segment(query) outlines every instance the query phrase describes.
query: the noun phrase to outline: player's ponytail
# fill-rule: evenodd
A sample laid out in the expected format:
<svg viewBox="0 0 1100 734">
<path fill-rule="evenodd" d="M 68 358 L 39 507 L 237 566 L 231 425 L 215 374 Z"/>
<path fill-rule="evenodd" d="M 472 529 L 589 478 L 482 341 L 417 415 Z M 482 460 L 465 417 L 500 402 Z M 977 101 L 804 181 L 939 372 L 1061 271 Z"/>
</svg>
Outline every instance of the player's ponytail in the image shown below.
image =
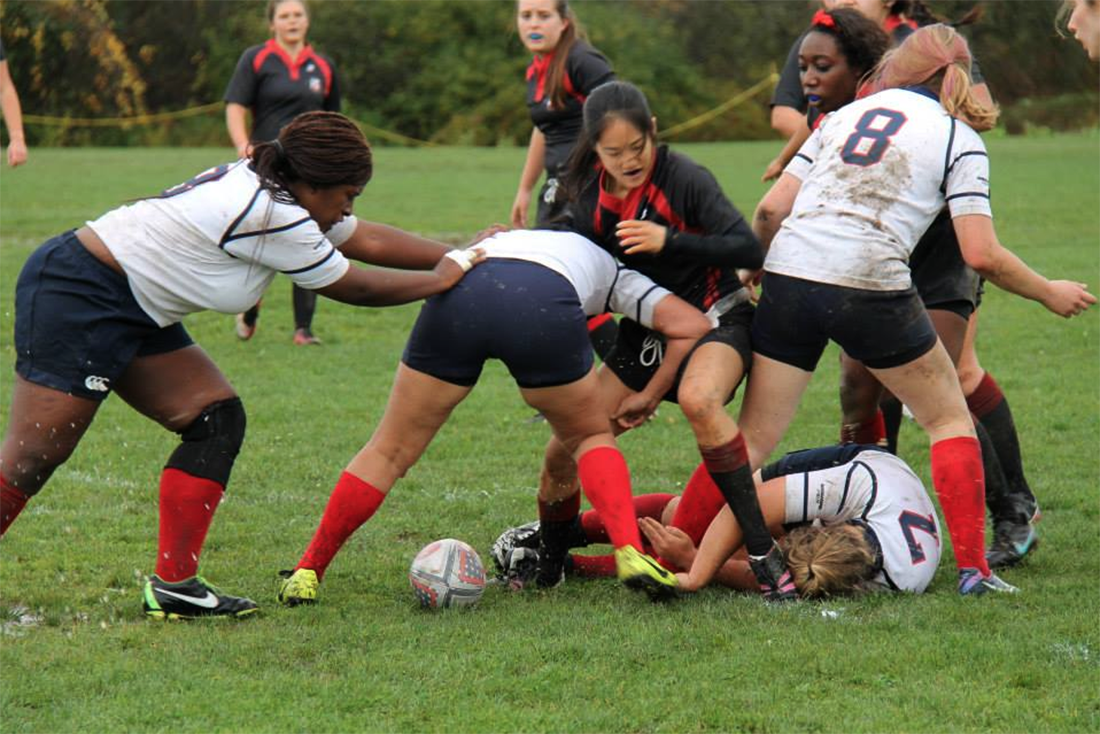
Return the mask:
<svg viewBox="0 0 1100 734">
<path fill-rule="evenodd" d="M 263 188 L 268 191 L 273 199 L 285 203 L 296 203 L 288 186 L 293 183 L 303 182 L 315 188 L 327 188 L 346 185 L 362 186 L 369 182 L 373 172 L 372 153 L 368 142 L 354 122 L 340 113 L 332 112 L 310 112 L 299 115 L 283 128 L 276 140 L 257 144 L 253 148 L 250 165 L 257 175 Z"/>
<path fill-rule="evenodd" d="M 1000 111 L 996 106 L 984 103 L 975 96 L 970 75 L 971 57 L 967 41 L 953 28 L 944 24 L 935 24 L 918 29 L 899 46 L 886 54 L 871 76 L 870 89 L 872 93 L 888 89 L 919 85 L 927 86 L 939 95 L 941 104 L 949 114 L 962 120 L 978 131 L 990 130 L 995 124 Z"/>
<path fill-rule="evenodd" d="M 866 583 L 875 571 L 875 554 L 869 545 L 863 530 L 853 525 L 844 524 L 821 527 L 804 527 L 793 530 L 781 542 L 795 586 L 804 598 L 818 598 L 855 594 L 866 590 Z"/>
<path fill-rule="evenodd" d="M 576 201 L 596 172 L 597 154 L 595 148 L 603 132 L 610 123 L 617 119 L 623 120 L 655 140 L 656 136 L 652 115 L 647 99 L 640 89 L 628 82 L 612 81 L 599 86 L 587 97 L 583 109 L 583 126 L 578 140 L 567 163 L 562 183 L 565 200 Z"/>
</svg>

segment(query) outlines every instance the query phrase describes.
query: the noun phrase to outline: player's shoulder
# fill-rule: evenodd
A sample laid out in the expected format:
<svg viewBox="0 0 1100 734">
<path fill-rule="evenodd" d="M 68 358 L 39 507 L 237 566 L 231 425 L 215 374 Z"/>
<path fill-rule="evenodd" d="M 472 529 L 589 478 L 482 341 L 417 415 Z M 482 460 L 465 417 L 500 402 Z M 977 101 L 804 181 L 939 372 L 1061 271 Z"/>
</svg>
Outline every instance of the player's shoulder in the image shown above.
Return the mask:
<svg viewBox="0 0 1100 734">
<path fill-rule="evenodd" d="M 705 166 L 699 163 L 687 155 L 663 145 L 658 148 L 658 165 L 663 164 L 669 178 L 687 185 L 716 185 L 716 180 L 712 172 Z"/>
<path fill-rule="evenodd" d="M 567 65 L 572 69 L 580 69 L 589 70 L 593 69 L 610 70 L 610 62 L 603 53 L 585 41 L 577 41 L 569 50 L 567 58 Z"/>
</svg>

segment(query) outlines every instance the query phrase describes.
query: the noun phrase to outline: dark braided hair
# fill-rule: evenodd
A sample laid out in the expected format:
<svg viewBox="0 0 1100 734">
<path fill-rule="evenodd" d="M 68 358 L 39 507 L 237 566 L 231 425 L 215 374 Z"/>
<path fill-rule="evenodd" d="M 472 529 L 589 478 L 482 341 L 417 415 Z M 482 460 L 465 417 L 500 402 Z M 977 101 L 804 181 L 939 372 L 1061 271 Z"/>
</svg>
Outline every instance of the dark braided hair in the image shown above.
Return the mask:
<svg viewBox="0 0 1100 734">
<path fill-rule="evenodd" d="M 880 26 L 853 8 L 839 8 L 829 12 L 821 11 L 815 15 L 811 31 L 832 36 L 850 67 L 862 76 L 873 69 L 891 45 L 891 39 Z"/>
<path fill-rule="evenodd" d="M 623 81 L 611 81 L 598 86 L 587 98 L 583 107 L 583 126 L 577 142 L 568 161 L 562 184 L 566 200 L 577 201 L 593 175 L 598 157 L 595 149 L 601 135 L 611 122 L 617 119 L 623 120 L 655 140 L 655 131 L 649 105 L 643 92 L 631 83 Z"/>
<path fill-rule="evenodd" d="M 373 170 L 371 147 L 354 122 L 340 113 L 319 111 L 300 114 L 283 128 L 276 140 L 255 144 L 251 156 L 250 167 L 257 175 L 263 188 L 277 201 L 292 204 L 297 203 L 289 188 L 292 183 L 303 182 L 315 188 L 328 188 L 346 185 L 363 186 L 370 180 Z"/>
</svg>

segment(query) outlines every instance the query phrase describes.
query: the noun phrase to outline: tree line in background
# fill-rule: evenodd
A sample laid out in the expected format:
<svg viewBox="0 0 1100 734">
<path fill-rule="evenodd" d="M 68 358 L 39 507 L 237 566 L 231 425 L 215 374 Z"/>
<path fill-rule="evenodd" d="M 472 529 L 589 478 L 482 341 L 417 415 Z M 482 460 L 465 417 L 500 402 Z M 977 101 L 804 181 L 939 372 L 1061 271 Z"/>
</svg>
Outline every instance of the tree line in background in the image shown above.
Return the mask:
<svg viewBox="0 0 1100 734">
<path fill-rule="evenodd" d="M 242 51 L 269 38 L 264 2 L 249 0 L 5 0 L 0 3 L 0 32 L 25 114 L 78 118 L 128 117 L 192 108 L 220 101 Z M 531 130 L 524 97 L 524 71 L 530 59 L 516 35 L 512 0 L 314 0 L 309 41 L 335 59 L 340 73 L 346 113 L 370 125 L 436 143 L 481 145 L 524 144 Z M 805 0 L 576 0 L 572 3 L 593 44 L 607 54 L 618 74 L 645 89 L 662 126 L 677 124 L 717 106 L 780 68 L 793 41 L 806 26 L 818 3 Z M 983 21 L 965 29 L 1011 133 L 1032 125 L 1068 129 L 1096 126 L 1098 75 L 1077 44 L 1059 38 L 1052 23 L 1059 4 L 1056 0 L 986 1 Z M 27 125 L 30 145 L 228 144 L 222 115 L 217 111 L 153 124 L 106 127 Z M 767 90 L 710 122 L 680 135 L 679 140 L 759 139 L 773 136 L 768 124 Z M 949 18 L 961 17 L 975 2 L 930 2 L 932 9 Z"/>
</svg>

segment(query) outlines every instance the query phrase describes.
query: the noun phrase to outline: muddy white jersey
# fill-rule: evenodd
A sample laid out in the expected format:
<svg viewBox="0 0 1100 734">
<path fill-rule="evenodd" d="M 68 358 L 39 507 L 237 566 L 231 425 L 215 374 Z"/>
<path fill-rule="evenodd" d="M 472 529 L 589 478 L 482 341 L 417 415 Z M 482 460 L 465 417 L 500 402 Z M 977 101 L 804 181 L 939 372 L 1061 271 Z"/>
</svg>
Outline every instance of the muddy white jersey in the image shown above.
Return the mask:
<svg viewBox="0 0 1100 734">
<path fill-rule="evenodd" d="M 161 327 L 181 320 L 186 314 L 206 310 L 237 314 L 257 303 L 277 272 L 284 273 L 303 289 L 319 289 L 341 279 L 350 265 L 337 247 L 349 238 L 356 228 L 355 217 L 347 217 L 324 234 L 302 206 L 274 201 L 244 160 L 211 169 L 154 197 L 118 208 L 87 224 L 95 231 L 124 270 L 138 304 Z"/>
<path fill-rule="evenodd" d="M 885 451 L 870 449 L 860 451 L 842 464 L 786 474 L 786 523 L 803 523 L 819 519 L 824 526 L 854 521 L 862 522 L 871 529 L 880 546 L 882 567 L 872 582 L 886 589 L 921 592 L 929 585 L 937 569 L 941 554 L 941 532 L 934 506 L 921 481 L 903 460 Z"/>
<path fill-rule="evenodd" d="M 974 130 L 950 116 L 927 89 L 889 89 L 854 102 L 827 116 L 785 170 L 803 182 L 790 212 L 772 242 L 765 263 L 765 270 L 817 282 L 877 291 L 905 290 L 911 284 L 908 260 L 913 248 L 946 203 L 953 217 L 972 214 L 991 216 L 988 157 L 982 140 Z"/>
<path fill-rule="evenodd" d="M 646 276 L 624 267 L 608 253 L 583 236 L 572 232 L 544 230 L 515 230 L 498 234 L 476 245 L 485 250 L 488 258 L 516 259 L 537 263 L 562 275 L 574 286 L 584 312 L 590 316 L 611 312 L 622 314 L 649 328 L 653 328 L 653 314 L 656 304 L 671 292 L 657 285 Z"/>
</svg>

